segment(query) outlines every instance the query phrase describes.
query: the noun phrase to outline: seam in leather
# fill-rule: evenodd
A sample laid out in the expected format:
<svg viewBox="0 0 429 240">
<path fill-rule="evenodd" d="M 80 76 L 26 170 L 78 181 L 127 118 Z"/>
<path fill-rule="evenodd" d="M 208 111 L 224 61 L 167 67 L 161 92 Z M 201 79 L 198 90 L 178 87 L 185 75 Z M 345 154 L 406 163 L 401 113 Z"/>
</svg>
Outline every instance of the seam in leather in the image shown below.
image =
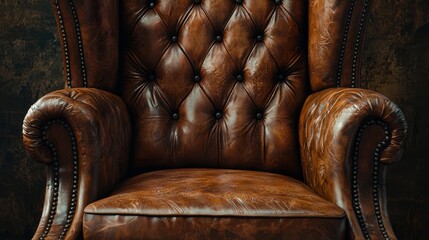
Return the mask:
<svg viewBox="0 0 429 240">
<path fill-rule="evenodd" d="M 351 74 L 351 87 L 353 88 L 355 87 L 356 79 L 357 79 L 356 75 L 357 61 L 359 53 L 359 45 L 360 47 L 362 41 L 361 36 L 364 26 L 365 18 L 368 6 L 369 5 L 368 0 L 365 0 L 364 3 L 364 7 L 361 14 L 359 22 L 357 34 L 355 42 L 355 50 L 353 53 L 352 73 Z"/>
<path fill-rule="evenodd" d="M 293 21 L 296 25 L 299 31 L 300 35 L 305 36 L 307 33 L 304 34 L 304 32 L 296 19 L 295 15 L 293 15 L 291 11 L 290 11 L 286 8 L 285 7 L 280 5 L 279 7 L 278 5 L 279 8 L 284 10 L 283 15 L 284 13 L 286 17 L 287 16 L 289 15 L 292 19 Z M 277 6 L 276 7 L 277 9 Z"/>
<path fill-rule="evenodd" d="M 336 87 L 340 87 L 341 85 L 341 78 L 344 60 L 345 49 L 347 41 L 349 29 L 350 28 L 351 20 L 354 9 L 355 4 L 355 0 L 352 0 L 350 4 L 350 5 L 347 16 L 346 17 L 346 21 L 344 29 L 343 40 L 342 40 L 340 56 L 337 70 L 337 74 Z"/>
<path fill-rule="evenodd" d="M 66 61 L 66 68 L 65 66 L 66 74 L 66 86 L 69 88 L 73 87 L 72 86 L 72 75 L 70 67 L 70 65 L 67 65 L 67 61 L 69 61 L 70 55 L 68 46 L 67 35 L 65 28 L 63 15 L 61 11 L 61 7 L 59 1 L 60 0 L 55 0 L 55 7 L 57 11 L 58 20 L 60 24 L 60 30 L 62 38 L 59 39 L 62 40 L 63 57 Z"/>
<path fill-rule="evenodd" d="M 72 0 L 69 0 L 69 5 L 72 11 L 72 15 L 74 23 L 76 35 L 78 43 L 78 48 L 80 60 L 80 64 L 82 77 L 82 83 L 84 88 L 86 88 L 88 84 L 87 77 L 86 64 L 83 46 L 82 36 L 80 27 L 79 20 L 76 9 Z"/>
</svg>

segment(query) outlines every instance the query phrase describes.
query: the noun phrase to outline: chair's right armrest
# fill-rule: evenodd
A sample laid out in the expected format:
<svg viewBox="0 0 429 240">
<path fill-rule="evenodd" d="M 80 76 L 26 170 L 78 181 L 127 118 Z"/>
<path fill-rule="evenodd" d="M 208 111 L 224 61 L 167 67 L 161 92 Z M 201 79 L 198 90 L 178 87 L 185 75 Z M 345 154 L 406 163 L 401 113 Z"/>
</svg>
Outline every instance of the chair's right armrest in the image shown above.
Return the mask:
<svg viewBox="0 0 429 240">
<path fill-rule="evenodd" d="M 46 192 L 42 216 L 33 239 L 55 238 L 60 239 L 75 239 L 81 237 L 83 211 L 86 205 L 108 194 L 116 185 L 127 170 L 131 132 L 129 114 L 121 98 L 113 94 L 98 89 L 84 88 L 75 88 L 56 91 L 48 94 L 37 101 L 29 110 L 24 120 L 23 127 L 23 139 L 25 147 L 32 158 L 48 165 Z"/>
<path fill-rule="evenodd" d="M 350 239 L 396 239 L 390 223 L 387 211 L 385 182 L 386 174 L 386 167 L 391 163 L 398 161 L 402 157 L 407 133 L 407 127 L 404 115 L 397 105 L 381 94 L 370 90 L 353 88 L 332 88 L 311 94 L 307 99 L 301 112 L 299 133 L 300 139 L 302 163 L 305 182 L 321 196 L 343 208 L 347 214 L 349 225 L 348 235 Z"/>
</svg>

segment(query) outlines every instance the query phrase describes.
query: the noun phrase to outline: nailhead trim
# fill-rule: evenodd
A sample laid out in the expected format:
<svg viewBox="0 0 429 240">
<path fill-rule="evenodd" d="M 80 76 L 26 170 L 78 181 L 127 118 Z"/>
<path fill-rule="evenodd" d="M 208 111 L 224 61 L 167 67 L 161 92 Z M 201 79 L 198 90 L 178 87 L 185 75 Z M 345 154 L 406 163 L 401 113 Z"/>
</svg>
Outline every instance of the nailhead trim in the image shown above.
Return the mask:
<svg viewBox="0 0 429 240">
<path fill-rule="evenodd" d="M 83 49 L 83 44 L 81 35 L 80 26 L 76 10 L 74 4 L 72 0 L 69 0 L 69 4 L 71 8 L 73 19 L 75 24 L 75 28 L 78 42 L 78 46 L 80 59 L 81 71 L 82 71 L 83 87 L 87 88 L 87 80 L 86 67 Z"/>
<path fill-rule="evenodd" d="M 53 157 L 52 161 L 54 166 L 53 170 L 54 174 L 53 192 L 53 196 L 51 200 L 52 204 L 51 210 L 50 210 L 47 223 L 45 229 L 43 233 L 39 239 L 42 240 L 46 238 L 50 230 L 55 216 L 58 203 L 59 189 L 59 169 L 58 154 L 56 149 L 54 145 L 47 137 L 47 131 L 50 126 L 54 124 L 60 124 L 66 129 L 71 140 L 73 152 L 73 178 L 72 195 L 71 202 L 66 218 L 66 223 L 63 227 L 63 229 L 58 239 L 63 239 L 68 231 L 74 216 L 75 211 L 76 207 L 77 198 L 77 194 L 78 168 L 78 159 L 77 146 L 76 139 L 70 125 L 63 120 L 56 119 L 47 122 L 43 128 L 42 134 L 42 138 L 45 144 L 49 149 Z"/>
<path fill-rule="evenodd" d="M 72 88 L 72 78 L 70 66 L 69 48 L 68 47 L 67 37 L 65 29 L 64 22 L 59 3 L 59 0 L 55 0 L 55 6 L 56 8 L 60 26 L 60 30 L 63 44 L 64 53 L 64 57 L 66 65 L 66 83 L 68 88 Z"/>
<path fill-rule="evenodd" d="M 353 168 L 352 175 L 352 202 L 354 211 L 358 219 L 360 227 L 366 239 L 371 239 L 362 214 L 359 198 L 358 179 L 358 160 L 359 146 L 363 133 L 368 126 L 376 124 L 380 126 L 384 129 L 385 133 L 385 140 L 378 144 L 374 154 L 373 163 L 373 177 L 372 188 L 374 204 L 374 210 L 377 220 L 380 229 L 383 235 L 386 240 L 390 239 L 384 225 L 380 209 L 380 200 L 378 191 L 379 181 L 380 153 L 387 145 L 390 140 L 390 131 L 388 127 L 384 122 L 380 121 L 370 120 L 362 125 L 357 135 L 352 164 Z"/>
<path fill-rule="evenodd" d="M 359 25 L 356 39 L 354 51 L 353 56 L 352 71 L 351 82 L 351 86 L 352 88 L 355 87 L 356 77 L 356 69 L 357 63 L 358 51 L 361 39 L 360 39 L 364 24 L 364 22 L 369 4 L 369 0 L 365 0 L 364 5 L 364 7 L 362 13 L 360 17 Z"/>
<path fill-rule="evenodd" d="M 352 68 L 351 79 L 351 85 L 350 87 L 354 88 L 356 84 L 356 71 L 359 46 L 360 44 L 362 31 L 363 29 L 365 18 L 366 17 L 369 4 L 369 0 L 365 0 L 363 9 L 362 13 L 360 17 L 357 35 L 354 49 L 353 54 Z M 353 0 L 351 3 L 346 20 L 345 30 L 343 36 L 340 56 L 338 68 L 336 87 L 340 87 L 341 83 L 341 75 L 342 71 L 345 52 L 345 48 L 348 34 L 350 26 L 351 20 L 352 15 L 355 4 L 355 0 Z"/>
<path fill-rule="evenodd" d="M 64 21 L 59 2 L 59 0 L 56 0 L 55 3 L 60 26 L 60 30 L 63 43 L 64 53 L 64 57 L 66 65 L 66 84 L 68 88 L 72 88 L 72 77 L 70 63 L 70 54 L 67 39 L 67 35 L 65 29 Z M 88 84 L 87 79 L 86 67 L 83 49 L 83 43 L 81 35 L 80 26 L 77 14 L 76 9 L 72 0 L 69 0 L 69 4 L 72 11 L 73 20 L 75 24 L 75 28 L 77 37 L 78 45 L 82 75 L 83 87 L 87 87 Z"/>
<path fill-rule="evenodd" d="M 339 60 L 338 69 L 336 86 L 339 87 L 340 87 L 341 81 L 341 76 L 343 65 L 345 50 L 346 43 L 348 36 L 351 20 L 351 19 L 355 4 L 355 0 L 351 1 L 350 7 L 348 11 L 344 33 L 342 41 L 341 51 Z"/>
</svg>

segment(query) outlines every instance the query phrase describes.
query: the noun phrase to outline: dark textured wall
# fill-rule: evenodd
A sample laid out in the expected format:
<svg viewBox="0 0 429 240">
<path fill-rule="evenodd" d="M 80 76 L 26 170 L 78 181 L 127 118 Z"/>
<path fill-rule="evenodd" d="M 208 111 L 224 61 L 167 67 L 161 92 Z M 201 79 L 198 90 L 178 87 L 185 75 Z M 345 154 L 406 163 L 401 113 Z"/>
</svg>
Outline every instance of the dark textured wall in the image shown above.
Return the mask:
<svg viewBox="0 0 429 240">
<path fill-rule="evenodd" d="M 53 14 L 48 0 L 0 0 L 0 149 L 0 239 L 29 239 L 36 227 L 40 216 L 44 190 L 44 167 L 40 164 L 31 161 L 23 150 L 21 130 L 22 121 L 31 104 L 46 92 L 62 87 L 62 73 L 61 54 Z"/>
<path fill-rule="evenodd" d="M 373 4 L 371 14 L 368 20 L 367 37 L 365 43 L 365 56 L 363 62 L 363 87 L 373 89 L 386 95 L 399 105 L 404 112 L 409 126 L 409 136 L 405 154 L 402 161 L 390 167 L 388 173 L 388 202 L 393 226 L 399 239 L 429 239 L 429 176 L 429 150 L 428 146 L 429 140 L 429 0 L 376 0 Z"/>
<path fill-rule="evenodd" d="M 399 239 L 429 239 L 429 192 L 427 188 L 429 180 L 425 175 L 429 170 L 429 154 L 425 154 L 429 137 L 429 76 L 429 0 L 375 0 L 369 17 L 363 62 L 362 81 L 363 86 L 383 93 L 392 99 L 403 109 L 409 124 L 409 140 L 404 158 L 401 162 L 390 167 L 388 173 L 388 201 L 392 222 Z M 37 98 L 50 91 L 62 87 L 61 54 L 54 20 L 48 0 L 0 0 L 0 160 L 0 239 L 28 239 L 36 227 L 41 211 L 44 187 L 44 167 L 30 160 L 24 151 L 21 142 L 21 124 L 27 110 Z"/>
</svg>

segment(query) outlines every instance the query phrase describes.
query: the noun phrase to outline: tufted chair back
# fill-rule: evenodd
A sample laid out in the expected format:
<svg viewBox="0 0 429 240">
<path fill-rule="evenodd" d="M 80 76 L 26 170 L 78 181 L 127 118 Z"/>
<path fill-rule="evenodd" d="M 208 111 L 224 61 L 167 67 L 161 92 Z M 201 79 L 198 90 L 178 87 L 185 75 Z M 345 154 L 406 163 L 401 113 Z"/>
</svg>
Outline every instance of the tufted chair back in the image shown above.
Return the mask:
<svg viewBox="0 0 429 240">
<path fill-rule="evenodd" d="M 324 239 L 396 239 L 387 214 L 385 187 L 386 165 L 401 158 L 406 137 L 406 122 L 400 109 L 383 95 L 369 90 L 354 88 L 360 84 L 359 75 L 365 18 L 368 14 L 369 1 L 305 0 L 52 0 L 62 48 L 66 88 L 46 94 L 30 108 L 23 122 L 23 138 L 25 147 L 32 157 L 48 166 L 44 209 L 34 239 Z"/>
<path fill-rule="evenodd" d="M 305 1 L 275 1 L 269 0 L 247 1 L 218 0 L 214 1 L 182 0 L 147 1 L 128 0 L 121 2 L 122 45 L 120 75 L 121 94 L 130 112 L 134 129 L 131 169 L 157 169 L 183 167 L 209 167 L 260 170 L 285 173 L 297 177 L 301 175 L 297 130 L 299 113 L 305 99 L 307 84 L 306 5 Z"/>
</svg>

